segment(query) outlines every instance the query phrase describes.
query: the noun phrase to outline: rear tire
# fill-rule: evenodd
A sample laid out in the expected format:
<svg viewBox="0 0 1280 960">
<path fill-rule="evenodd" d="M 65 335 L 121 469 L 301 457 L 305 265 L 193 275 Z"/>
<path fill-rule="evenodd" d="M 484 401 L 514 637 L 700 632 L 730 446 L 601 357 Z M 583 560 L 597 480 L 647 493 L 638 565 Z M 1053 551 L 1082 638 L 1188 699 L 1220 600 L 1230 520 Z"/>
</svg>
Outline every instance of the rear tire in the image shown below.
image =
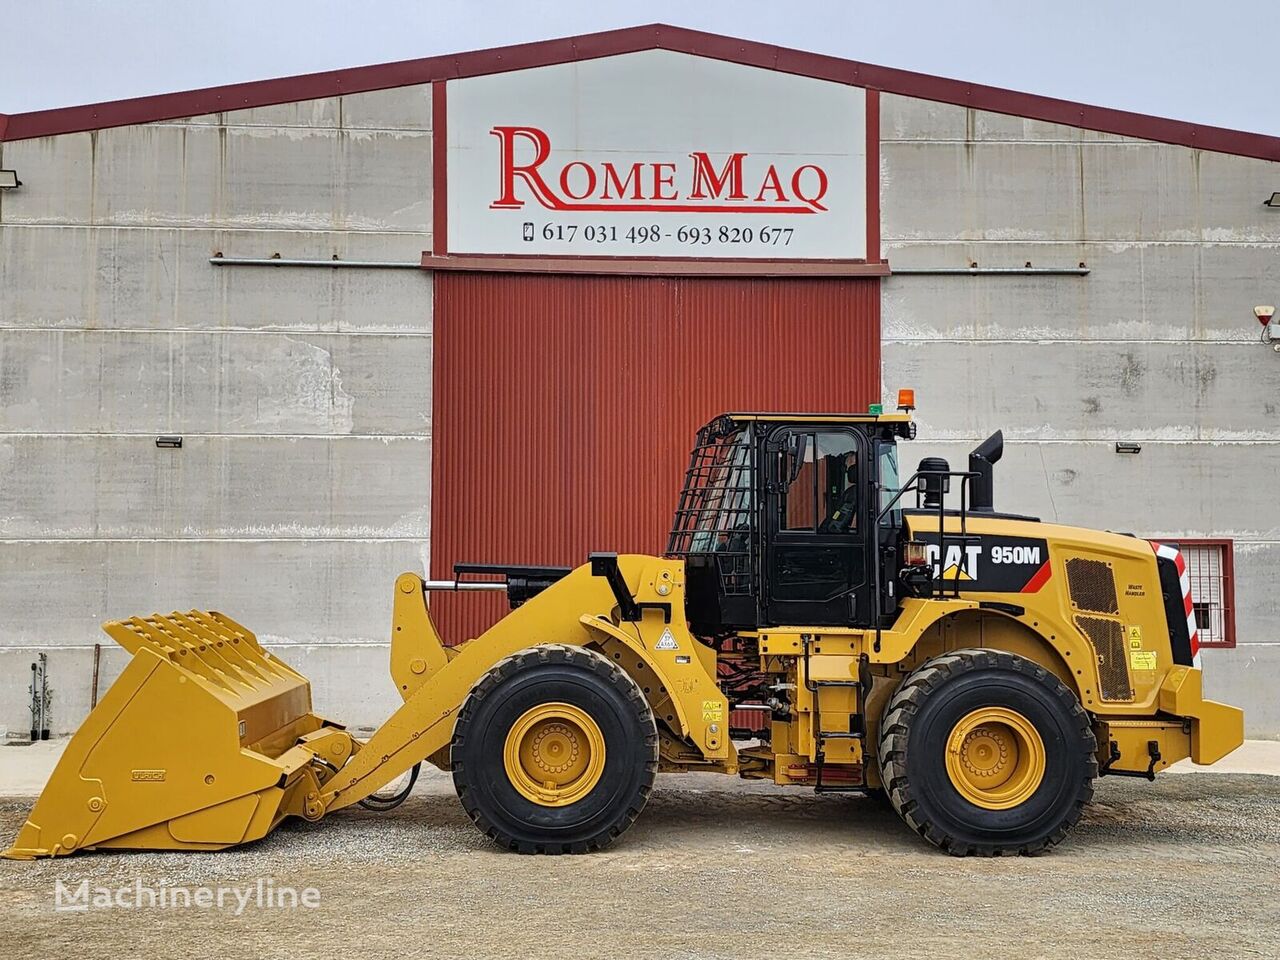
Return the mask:
<svg viewBox="0 0 1280 960">
<path fill-rule="evenodd" d="M 564 645 L 543 645 L 519 652 L 497 663 L 473 688 L 459 713 L 451 746 L 453 777 L 461 804 L 478 828 L 502 846 L 523 853 L 559 854 L 588 852 L 608 846 L 630 826 L 646 804 L 658 766 L 658 737 L 653 713 L 639 686 L 615 662 L 590 649 Z"/>
<path fill-rule="evenodd" d="M 1053 674 L 1031 660 L 1001 651 L 970 649 L 935 657 L 909 675 L 890 701 L 882 727 L 879 757 L 892 806 L 915 831 L 952 855 L 1036 854 L 1057 845 L 1079 819 L 1093 792 L 1092 782 L 1097 773 L 1096 743 L 1089 719 L 1075 694 Z"/>
</svg>

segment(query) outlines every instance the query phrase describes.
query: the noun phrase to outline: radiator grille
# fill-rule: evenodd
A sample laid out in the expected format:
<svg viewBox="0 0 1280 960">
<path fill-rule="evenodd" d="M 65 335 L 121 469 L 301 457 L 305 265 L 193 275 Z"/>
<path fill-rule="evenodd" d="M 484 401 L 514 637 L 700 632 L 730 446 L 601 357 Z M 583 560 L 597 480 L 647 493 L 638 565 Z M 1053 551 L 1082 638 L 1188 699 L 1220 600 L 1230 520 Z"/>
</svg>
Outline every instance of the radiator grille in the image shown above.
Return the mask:
<svg viewBox="0 0 1280 960">
<path fill-rule="evenodd" d="M 1104 701 L 1129 701 L 1134 699 L 1129 677 L 1123 627 L 1118 621 L 1098 617 L 1076 616 L 1075 624 L 1093 646 L 1099 666 L 1100 690 L 1100 699 Z"/>
<path fill-rule="evenodd" d="M 1115 615 L 1119 613 L 1117 595 L 1114 578 L 1110 565 L 1101 561 L 1082 558 L 1068 558 L 1065 563 L 1071 602 L 1077 609 L 1091 612 Z"/>
</svg>

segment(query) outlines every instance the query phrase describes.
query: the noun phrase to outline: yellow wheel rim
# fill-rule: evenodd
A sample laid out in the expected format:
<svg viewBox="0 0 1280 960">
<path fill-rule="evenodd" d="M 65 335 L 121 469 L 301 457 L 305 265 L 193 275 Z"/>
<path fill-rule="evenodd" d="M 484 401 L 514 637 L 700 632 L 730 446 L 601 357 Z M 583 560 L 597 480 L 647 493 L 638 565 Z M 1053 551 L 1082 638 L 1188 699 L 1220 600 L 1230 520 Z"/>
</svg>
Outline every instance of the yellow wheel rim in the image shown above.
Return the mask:
<svg viewBox="0 0 1280 960">
<path fill-rule="evenodd" d="M 1024 803 L 1036 792 L 1045 776 L 1046 754 L 1042 739 L 1033 725 L 1017 711 L 1001 707 L 984 707 L 968 714 L 955 726 L 947 741 L 946 766 L 950 781 L 963 798 L 980 807 L 992 810 L 1010 809 Z"/>
<path fill-rule="evenodd" d="M 512 785 L 522 796 L 542 806 L 555 807 L 567 806 L 585 797 L 599 782 L 605 766 L 605 741 L 599 726 L 591 716 L 576 706 L 561 701 L 536 706 L 523 713 L 507 734 L 504 747 L 504 764 L 507 776 Z"/>
</svg>

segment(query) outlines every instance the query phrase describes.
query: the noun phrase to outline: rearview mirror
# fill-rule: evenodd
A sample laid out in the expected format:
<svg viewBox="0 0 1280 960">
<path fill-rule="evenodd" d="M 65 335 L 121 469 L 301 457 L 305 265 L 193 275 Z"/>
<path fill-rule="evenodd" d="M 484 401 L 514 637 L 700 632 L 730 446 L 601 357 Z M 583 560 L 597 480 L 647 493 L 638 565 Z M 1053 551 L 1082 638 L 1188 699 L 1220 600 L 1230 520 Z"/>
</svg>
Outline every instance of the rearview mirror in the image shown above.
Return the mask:
<svg viewBox="0 0 1280 960">
<path fill-rule="evenodd" d="M 790 458 L 790 473 L 788 484 L 794 483 L 798 477 L 804 465 L 804 457 L 807 450 L 809 435 L 805 434 L 793 434 L 788 439 L 788 454 Z"/>
</svg>

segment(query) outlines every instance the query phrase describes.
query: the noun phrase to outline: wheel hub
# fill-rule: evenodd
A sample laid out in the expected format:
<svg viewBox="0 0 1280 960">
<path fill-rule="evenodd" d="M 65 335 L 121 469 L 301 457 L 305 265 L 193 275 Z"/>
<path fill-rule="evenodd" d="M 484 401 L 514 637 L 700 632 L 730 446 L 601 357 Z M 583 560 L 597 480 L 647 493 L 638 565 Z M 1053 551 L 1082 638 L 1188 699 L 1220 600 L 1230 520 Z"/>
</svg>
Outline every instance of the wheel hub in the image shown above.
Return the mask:
<svg viewBox="0 0 1280 960">
<path fill-rule="evenodd" d="M 603 734 L 594 719 L 582 709 L 568 703 L 556 702 L 537 705 L 522 714 L 508 732 L 504 747 L 504 766 L 509 782 L 523 797 L 543 806 L 565 806 L 584 798 L 598 784 L 604 768 L 605 746 Z"/>
<path fill-rule="evenodd" d="M 540 771 L 547 774 L 560 774 L 572 768 L 580 755 L 579 738 L 577 730 L 563 723 L 551 722 L 540 727 L 534 738 L 529 751 L 529 757 Z"/>
<path fill-rule="evenodd" d="M 1046 764 L 1046 754 L 1042 739 L 1033 725 L 1017 711 L 1001 707 L 984 707 L 969 713 L 956 724 L 948 739 L 946 754 L 947 773 L 952 784 L 964 799 L 984 809 L 999 810 L 1012 808 L 1030 799 L 1043 781 Z"/>
</svg>

